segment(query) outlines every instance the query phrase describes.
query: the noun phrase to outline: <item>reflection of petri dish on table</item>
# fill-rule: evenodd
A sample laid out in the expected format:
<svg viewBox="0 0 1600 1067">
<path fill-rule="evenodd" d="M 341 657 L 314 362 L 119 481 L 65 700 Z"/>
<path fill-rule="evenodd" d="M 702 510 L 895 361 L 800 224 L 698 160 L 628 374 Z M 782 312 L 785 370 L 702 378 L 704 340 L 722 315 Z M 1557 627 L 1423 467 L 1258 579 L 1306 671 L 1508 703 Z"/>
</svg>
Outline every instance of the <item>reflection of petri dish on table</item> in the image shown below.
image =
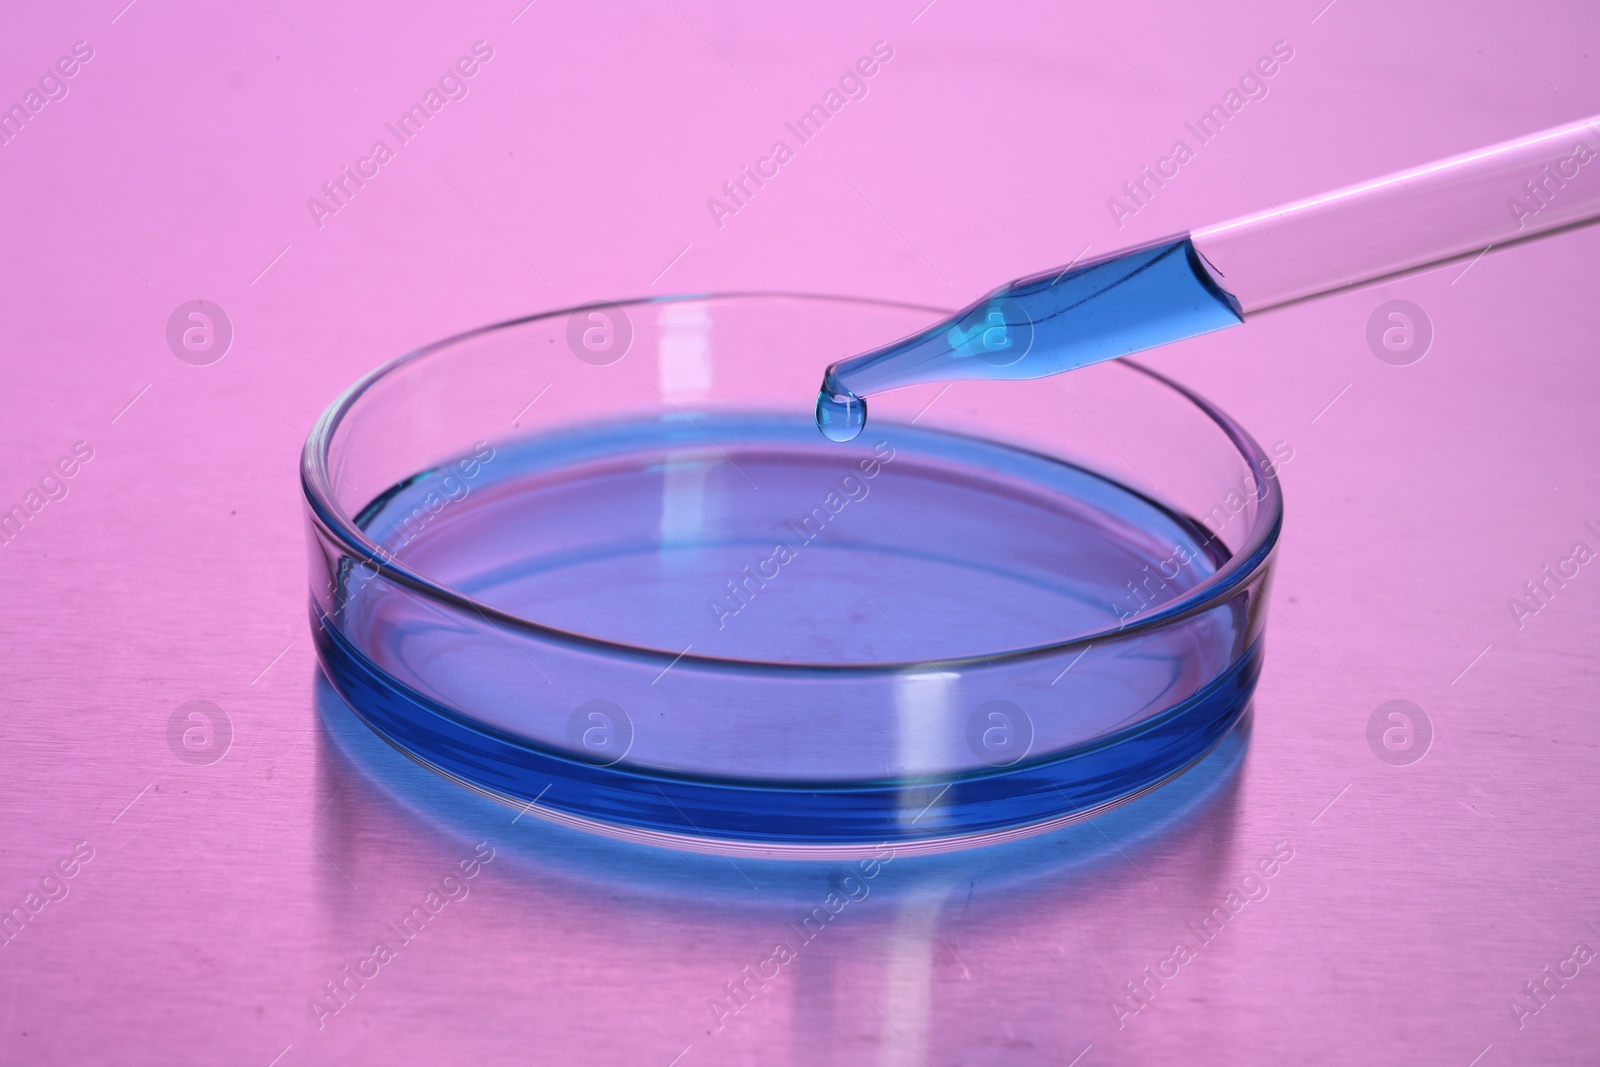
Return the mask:
<svg viewBox="0 0 1600 1067">
<path fill-rule="evenodd" d="M 1155 786 L 1203 757 L 1239 721 L 1259 671 L 1266 587 L 1282 509 L 1271 456 L 1207 403 L 1126 361 L 1089 368 L 1054 382 L 964 383 L 876 397 L 867 433 L 845 446 L 818 435 L 810 415 L 818 366 L 926 324 L 932 310 L 816 297 L 731 296 L 612 305 L 530 318 L 451 339 L 379 369 L 330 407 L 306 446 L 304 476 L 312 514 L 313 625 L 329 680 L 376 732 L 424 764 L 537 816 L 617 836 L 686 848 L 793 856 L 945 849 L 1010 838 L 1083 817 Z M 602 342 L 627 337 L 623 356 L 602 362 L 573 338 Z"/>
</svg>

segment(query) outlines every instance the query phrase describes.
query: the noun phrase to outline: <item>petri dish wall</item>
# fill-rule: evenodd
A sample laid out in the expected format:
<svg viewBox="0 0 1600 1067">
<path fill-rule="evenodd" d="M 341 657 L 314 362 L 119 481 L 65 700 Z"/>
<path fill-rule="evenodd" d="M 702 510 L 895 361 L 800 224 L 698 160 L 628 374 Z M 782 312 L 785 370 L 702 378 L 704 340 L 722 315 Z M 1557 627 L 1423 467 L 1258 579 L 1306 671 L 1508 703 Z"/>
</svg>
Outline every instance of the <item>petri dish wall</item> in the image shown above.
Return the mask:
<svg viewBox="0 0 1600 1067">
<path fill-rule="evenodd" d="M 823 439 L 812 418 L 820 367 L 928 325 L 940 310 L 849 299 L 759 294 L 677 298 L 582 307 L 483 328 L 404 356 L 357 383 L 325 412 L 306 445 L 302 474 L 308 504 L 313 634 L 329 681 L 373 731 L 428 767 L 535 816 L 619 837 L 680 848 L 795 858 L 934 851 L 1009 839 L 1077 820 L 1151 789 L 1200 760 L 1240 722 L 1259 672 L 1268 580 L 1282 513 L 1274 455 L 1202 398 L 1126 360 L 1047 380 L 935 385 L 874 397 L 867 432 L 845 445 Z"/>
</svg>

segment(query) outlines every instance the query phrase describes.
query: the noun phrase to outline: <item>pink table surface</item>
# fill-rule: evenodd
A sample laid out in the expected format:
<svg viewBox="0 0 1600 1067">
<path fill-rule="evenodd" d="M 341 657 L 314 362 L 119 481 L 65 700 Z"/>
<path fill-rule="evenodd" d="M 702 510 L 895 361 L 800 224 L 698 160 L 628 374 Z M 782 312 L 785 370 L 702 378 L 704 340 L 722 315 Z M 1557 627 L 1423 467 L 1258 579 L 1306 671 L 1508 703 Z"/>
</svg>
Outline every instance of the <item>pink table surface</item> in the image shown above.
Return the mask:
<svg viewBox="0 0 1600 1067">
<path fill-rule="evenodd" d="M 630 852 L 474 801 L 364 736 L 320 680 L 308 631 L 297 452 L 314 417 L 354 377 L 414 345 L 485 322 L 597 298 L 707 289 L 791 289 L 956 304 L 1007 278 L 1580 117 L 1595 109 L 1600 8 L 1491 1 L 1179 4 L 908 2 L 775 7 L 686 0 L 408 5 L 102 0 L 8 12 L 0 39 L 0 101 L 20 103 L 80 40 L 88 51 L 0 148 L 1 507 L 41 505 L 0 551 L 4 612 L 0 910 L 18 909 L 0 947 L 0 1062 L 24 1064 L 671 1063 L 675 1064 L 1595 1063 L 1600 977 L 1584 960 L 1600 939 L 1600 851 L 1595 824 L 1600 565 L 1583 565 L 1531 615 L 1507 604 L 1581 542 L 1600 550 L 1594 273 L 1600 232 L 1586 231 L 1283 313 L 1158 354 L 1153 362 L 1221 402 L 1260 438 L 1294 445 L 1267 663 L 1241 767 L 1076 831 L 940 867 L 899 863 L 765 986 L 743 978 L 826 892 L 825 871 L 793 873 Z M 1228 125 L 1119 229 L 1106 203 L 1281 40 L 1294 55 Z M 193 298 L 223 307 L 236 333 L 221 361 L 194 367 L 168 350 L 167 317 Z M 1367 319 L 1390 298 L 1421 306 L 1435 334 L 1422 361 L 1393 367 L 1368 348 Z M 1435 736 L 1421 761 L 1393 766 L 1368 746 L 1368 718 L 1390 699 L 1420 706 Z M 784 130 L 880 40 L 893 53 L 817 137 L 798 147 Z M 231 745 L 209 766 L 179 760 L 168 721 L 197 698 L 223 708 Z M 481 40 L 492 52 L 407 144 L 385 130 Z M 482 842 L 495 852 L 409 942 L 388 932 Z M 706 204 L 783 137 L 797 151 L 734 215 Z M 382 137 L 395 151 L 335 214 L 306 205 Z M 1191 929 L 1238 890 L 1244 904 L 1209 941 Z M 76 445 L 93 457 L 60 482 L 45 477 Z"/>
</svg>

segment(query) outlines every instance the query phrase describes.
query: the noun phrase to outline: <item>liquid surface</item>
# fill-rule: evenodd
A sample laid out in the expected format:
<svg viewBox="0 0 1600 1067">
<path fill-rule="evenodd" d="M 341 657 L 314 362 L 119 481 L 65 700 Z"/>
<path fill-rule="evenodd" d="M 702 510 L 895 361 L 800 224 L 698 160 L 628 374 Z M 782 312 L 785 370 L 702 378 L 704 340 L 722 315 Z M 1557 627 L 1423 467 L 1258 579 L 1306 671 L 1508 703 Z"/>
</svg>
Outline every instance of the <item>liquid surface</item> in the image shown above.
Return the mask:
<svg viewBox="0 0 1600 1067">
<path fill-rule="evenodd" d="M 399 522 L 431 488 L 426 476 L 391 498 L 366 524 L 409 568 L 494 607 L 569 632 L 675 653 L 690 644 L 701 655 L 785 663 L 913 663 L 1032 648 L 1111 627 L 1180 596 L 1214 571 L 1202 531 L 1130 490 L 1066 464 L 978 440 L 891 424 L 843 449 L 823 444 L 804 421 L 699 416 L 626 425 L 502 449 L 463 498 L 448 502 L 418 535 Z"/>
</svg>

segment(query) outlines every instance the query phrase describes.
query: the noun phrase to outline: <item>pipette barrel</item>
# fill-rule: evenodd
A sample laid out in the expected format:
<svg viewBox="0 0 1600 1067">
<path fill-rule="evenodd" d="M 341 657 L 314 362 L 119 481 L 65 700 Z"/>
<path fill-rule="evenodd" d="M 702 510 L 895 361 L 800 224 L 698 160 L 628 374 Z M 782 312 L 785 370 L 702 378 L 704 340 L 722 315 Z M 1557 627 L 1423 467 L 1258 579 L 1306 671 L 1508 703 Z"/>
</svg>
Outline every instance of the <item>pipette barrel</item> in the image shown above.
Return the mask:
<svg viewBox="0 0 1600 1067">
<path fill-rule="evenodd" d="M 1479 255 L 1489 250 L 1600 221 L 1600 115 L 1192 232 L 1011 282 L 919 334 L 829 366 L 822 387 L 823 398 L 861 398 L 903 386 L 950 380 L 1017 380 L 1043 377 L 1232 325 L 1258 312 Z"/>
<path fill-rule="evenodd" d="M 1476 255 L 1490 248 L 1527 240 L 1600 219 L 1600 116 L 1541 132 L 1192 232 L 1192 241 L 1223 287 L 1237 299 L 1245 315 Z"/>
</svg>

